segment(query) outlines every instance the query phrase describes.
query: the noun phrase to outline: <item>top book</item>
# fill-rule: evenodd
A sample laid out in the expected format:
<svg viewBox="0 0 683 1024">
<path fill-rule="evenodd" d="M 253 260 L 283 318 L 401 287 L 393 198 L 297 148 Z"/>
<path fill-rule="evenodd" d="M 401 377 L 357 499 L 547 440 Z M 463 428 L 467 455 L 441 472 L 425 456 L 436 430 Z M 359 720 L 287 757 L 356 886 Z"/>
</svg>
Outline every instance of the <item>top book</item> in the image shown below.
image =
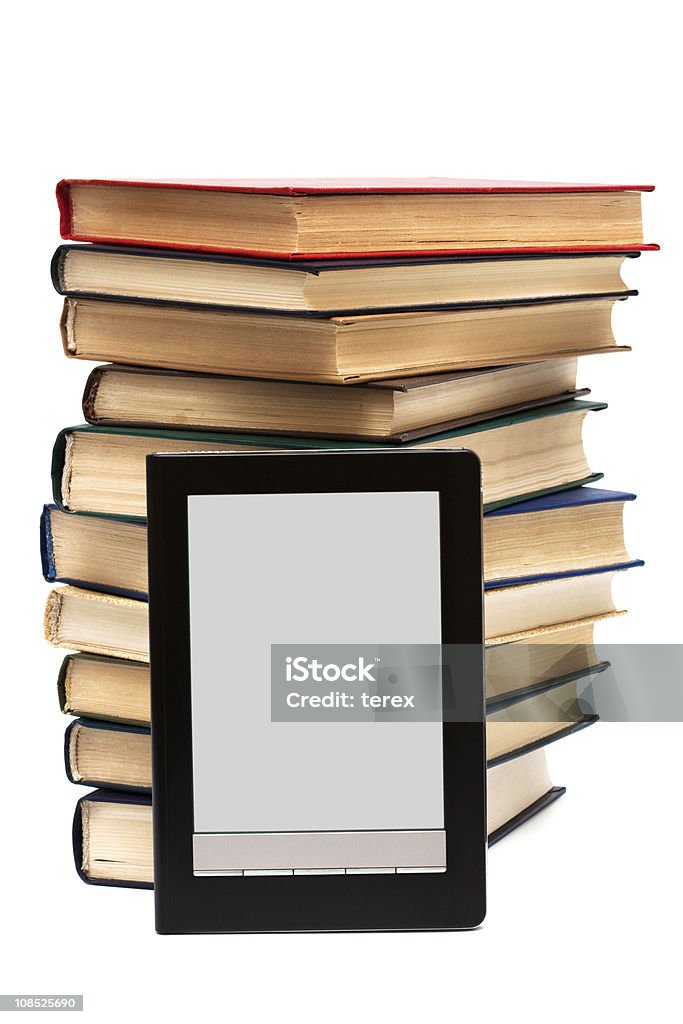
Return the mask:
<svg viewBox="0 0 683 1024">
<path fill-rule="evenodd" d="M 611 185 L 428 178 L 424 179 L 337 179 L 115 180 L 73 179 L 61 181 L 57 187 L 63 237 L 75 240 L 307 259 L 424 254 L 501 254 L 527 252 L 639 251 L 658 247 L 643 244 L 640 192 L 653 189 L 648 185 Z"/>
</svg>

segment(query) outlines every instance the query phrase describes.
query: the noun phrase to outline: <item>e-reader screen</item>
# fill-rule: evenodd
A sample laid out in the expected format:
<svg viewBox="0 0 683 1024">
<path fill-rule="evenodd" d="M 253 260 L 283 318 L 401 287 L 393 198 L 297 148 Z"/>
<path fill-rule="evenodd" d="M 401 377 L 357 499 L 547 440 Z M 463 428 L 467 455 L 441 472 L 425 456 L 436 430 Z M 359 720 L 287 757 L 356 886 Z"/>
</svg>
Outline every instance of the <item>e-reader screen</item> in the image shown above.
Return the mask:
<svg viewBox="0 0 683 1024">
<path fill-rule="evenodd" d="M 297 681 L 317 671 L 315 690 L 333 706 L 342 692 L 359 703 L 364 692 L 363 674 L 374 675 L 366 662 L 339 664 L 343 657 L 315 660 L 306 656 L 312 650 L 345 651 L 386 649 L 389 644 L 439 645 L 442 640 L 440 498 L 437 490 L 368 490 L 363 492 L 195 494 L 187 495 L 189 580 L 193 821 L 192 851 L 194 876 L 273 874 L 444 872 L 446 865 L 442 721 L 395 720 L 389 715 L 356 720 L 341 713 L 311 720 L 274 720 L 272 709 L 273 650 L 292 651 L 285 669 L 291 682 L 290 707 L 303 700 Z"/>
</svg>

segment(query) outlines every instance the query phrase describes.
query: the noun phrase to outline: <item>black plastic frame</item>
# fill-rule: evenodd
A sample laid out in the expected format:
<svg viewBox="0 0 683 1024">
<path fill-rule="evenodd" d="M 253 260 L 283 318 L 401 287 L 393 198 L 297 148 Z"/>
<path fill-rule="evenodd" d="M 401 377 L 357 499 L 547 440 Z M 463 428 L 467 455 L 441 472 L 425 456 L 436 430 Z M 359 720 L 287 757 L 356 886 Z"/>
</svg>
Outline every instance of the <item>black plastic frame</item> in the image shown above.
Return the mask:
<svg viewBox="0 0 683 1024">
<path fill-rule="evenodd" d="M 475 454 L 465 450 L 412 452 L 397 449 L 377 451 L 308 451 L 292 453 L 200 453 L 151 455 L 147 458 L 153 771 L 154 856 L 156 927 L 160 933 L 421 930 L 469 928 L 479 925 L 485 916 L 486 798 L 483 657 L 473 673 L 469 657 L 467 678 L 468 696 L 482 707 L 481 722 L 444 722 L 444 818 L 447 837 L 447 869 L 445 873 L 246 877 L 194 877 L 192 859 L 193 811 L 189 604 L 188 548 L 187 497 L 194 494 L 247 493 L 299 493 L 428 490 L 440 492 L 442 643 L 480 646 L 483 642 L 480 463 Z"/>
</svg>

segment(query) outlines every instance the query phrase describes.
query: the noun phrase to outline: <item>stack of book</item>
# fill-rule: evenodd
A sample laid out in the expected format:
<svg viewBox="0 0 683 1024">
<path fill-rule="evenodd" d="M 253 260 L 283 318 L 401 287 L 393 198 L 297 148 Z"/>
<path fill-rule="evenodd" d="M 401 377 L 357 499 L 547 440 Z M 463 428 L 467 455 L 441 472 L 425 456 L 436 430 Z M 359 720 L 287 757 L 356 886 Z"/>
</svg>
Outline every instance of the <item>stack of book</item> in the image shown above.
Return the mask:
<svg viewBox="0 0 683 1024">
<path fill-rule="evenodd" d="M 606 407 L 576 388 L 578 355 L 620 352 L 611 330 L 612 307 L 634 293 L 622 282 L 621 266 L 643 250 L 641 187 L 431 180 L 425 181 L 66 181 L 58 185 L 63 237 L 83 243 L 60 245 L 51 264 L 54 286 L 65 296 L 61 335 L 67 357 L 108 362 L 90 372 L 83 396 L 86 425 L 63 429 L 55 442 L 52 466 L 54 504 L 45 507 L 41 520 L 41 549 L 45 579 L 59 584 L 46 600 L 45 631 L 50 643 L 69 650 L 58 678 L 61 710 L 76 717 L 66 731 L 66 765 L 70 781 L 99 788 L 79 800 L 73 829 L 77 868 L 87 882 L 152 885 L 150 714 L 146 592 L 145 457 L 151 452 L 337 449 L 381 446 L 471 448 L 481 457 L 483 476 L 490 842 L 496 840 L 564 792 L 550 782 L 543 746 L 591 723 L 578 698 L 579 681 L 602 668 L 593 645 L 594 623 L 619 613 L 610 594 L 613 576 L 636 564 L 624 547 L 623 508 L 635 495 L 595 488 L 604 467 L 590 467 L 582 443 L 582 422 Z"/>
</svg>

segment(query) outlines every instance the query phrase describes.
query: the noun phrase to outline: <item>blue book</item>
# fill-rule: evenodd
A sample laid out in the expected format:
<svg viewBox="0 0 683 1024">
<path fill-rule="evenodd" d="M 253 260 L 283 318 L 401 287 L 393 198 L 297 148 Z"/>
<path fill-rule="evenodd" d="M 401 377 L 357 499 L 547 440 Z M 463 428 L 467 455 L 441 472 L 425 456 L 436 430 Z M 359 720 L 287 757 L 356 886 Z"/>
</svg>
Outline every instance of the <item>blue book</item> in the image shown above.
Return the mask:
<svg viewBox="0 0 683 1024">
<path fill-rule="evenodd" d="M 62 429 L 54 444 L 51 469 L 54 503 L 65 511 L 145 517 L 145 455 L 161 452 L 230 451 L 382 450 L 396 445 L 396 441 L 355 440 L 315 436 L 288 436 L 283 433 L 264 434 L 203 432 L 127 426 L 81 425 Z M 591 473 L 580 438 L 586 414 L 605 410 L 605 403 L 572 399 L 502 415 L 402 442 L 402 451 L 467 447 L 479 455 L 483 464 L 484 507 L 486 511 L 540 495 L 598 482 L 603 473 Z"/>
<path fill-rule="evenodd" d="M 643 562 L 630 556 L 624 545 L 623 507 L 635 499 L 635 494 L 584 486 L 527 500 L 488 512 L 484 516 L 484 572 L 486 589 L 491 589 L 641 566 Z M 69 583 L 95 590 L 141 599 L 147 597 L 146 523 L 132 518 L 75 514 L 62 511 L 54 505 L 45 505 L 40 522 L 40 543 L 43 573 L 48 582 Z"/>
<path fill-rule="evenodd" d="M 645 562 L 630 557 L 624 542 L 623 517 L 624 506 L 637 498 L 634 493 L 584 486 L 557 493 L 547 494 L 490 511 L 484 515 L 484 569 L 486 589 L 518 585 L 641 566 Z"/>
</svg>

